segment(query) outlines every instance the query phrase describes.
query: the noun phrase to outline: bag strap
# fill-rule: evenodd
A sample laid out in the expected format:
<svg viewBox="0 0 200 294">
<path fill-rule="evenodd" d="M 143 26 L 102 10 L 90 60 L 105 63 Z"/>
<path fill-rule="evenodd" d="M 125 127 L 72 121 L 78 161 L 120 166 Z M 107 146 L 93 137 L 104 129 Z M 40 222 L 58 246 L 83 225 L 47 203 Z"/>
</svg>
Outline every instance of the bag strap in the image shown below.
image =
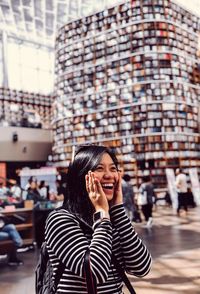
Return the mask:
<svg viewBox="0 0 200 294">
<path fill-rule="evenodd" d="M 123 281 L 131 294 L 136 294 L 136 293 L 126 274 L 125 272 L 119 263 L 117 259 L 114 254 L 113 252 L 112 254 L 112 259 L 113 263 L 115 266 Z"/>
<path fill-rule="evenodd" d="M 65 267 L 65 266 L 61 261 L 58 266 L 58 268 L 55 276 L 54 285 L 54 293 L 56 293 L 57 287 L 59 282 L 61 278 L 63 273 L 64 273 Z"/>
<path fill-rule="evenodd" d="M 88 249 L 85 254 L 84 261 L 84 265 L 86 281 L 87 288 L 88 294 L 96 294 L 97 292 L 96 290 L 97 286 L 96 288 L 96 283 L 93 277 L 93 276 L 90 265 L 90 254 L 89 249 Z"/>
</svg>

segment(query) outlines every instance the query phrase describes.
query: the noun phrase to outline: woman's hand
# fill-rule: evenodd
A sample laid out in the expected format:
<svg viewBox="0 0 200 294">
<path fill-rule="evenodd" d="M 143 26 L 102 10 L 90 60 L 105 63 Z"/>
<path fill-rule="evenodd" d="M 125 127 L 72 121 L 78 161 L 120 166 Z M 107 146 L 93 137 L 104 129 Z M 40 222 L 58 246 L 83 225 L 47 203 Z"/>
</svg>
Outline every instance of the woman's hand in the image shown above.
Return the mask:
<svg viewBox="0 0 200 294">
<path fill-rule="evenodd" d="M 109 210 L 109 205 L 106 196 L 98 179 L 96 178 L 95 177 L 93 172 L 89 171 L 87 175 L 85 176 L 86 184 L 86 188 L 90 199 L 96 211 L 102 209 L 106 211 L 107 213 Z"/>
<path fill-rule="evenodd" d="M 118 180 L 116 184 L 113 198 L 111 202 L 110 203 L 110 207 L 114 206 L 112 205 L 122 204 L 123 202 L 122 186 L 122 178 L 120 170 L 118 173 Z"/>
</svg>

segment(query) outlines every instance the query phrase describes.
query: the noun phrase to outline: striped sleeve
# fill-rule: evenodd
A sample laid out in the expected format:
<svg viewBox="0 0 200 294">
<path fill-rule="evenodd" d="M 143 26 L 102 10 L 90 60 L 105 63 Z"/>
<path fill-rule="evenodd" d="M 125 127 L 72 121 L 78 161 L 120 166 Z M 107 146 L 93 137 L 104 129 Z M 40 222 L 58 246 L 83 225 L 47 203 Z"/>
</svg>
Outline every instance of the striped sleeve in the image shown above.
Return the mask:
<svg viewBox="0 0 200 294">
<path fill-rule="evenodd" d="M 108 271 L 110 267 L 111 260 L 112 244 L 112 229 L 111 222 L 108 220 L 102 221 L 100 225 L 95 228 L 92 238 L 91 243 L 89 241 L 82 230 L 77 219 L 72 215 L 66 211 L 64 212 L 58 211 L 50 215 L 46 223 L 45 236 L 46 241 L 48 250 L 52 252 L 61 261 L 66 265 L 67 269 L 76 275 L 84 278 L 84 271 L 83 267 L 84 257 L 86 251 L 89 246 L 90 252 L 90 261 L 91 269 L 93 273 L 97 283 L 102 283 L 106 281 L 108 276 Z"/>
<path fill-rule="evenodd" d="M 148 250 L 143 242 L 138 236 L 133 227 L 125 211 L 123 204 L 118 204 L 120 205 L 113 206 L 110 211 L 110 215 L 113 226 L 117 230 L 120 241 L 121 254 L 123 257 L 123 261 L 125 269 L 128 273 L 140 277 L 145 276 L 149 271 L 151 267 L 152 259 L 150 254 Z"/>
</svg>

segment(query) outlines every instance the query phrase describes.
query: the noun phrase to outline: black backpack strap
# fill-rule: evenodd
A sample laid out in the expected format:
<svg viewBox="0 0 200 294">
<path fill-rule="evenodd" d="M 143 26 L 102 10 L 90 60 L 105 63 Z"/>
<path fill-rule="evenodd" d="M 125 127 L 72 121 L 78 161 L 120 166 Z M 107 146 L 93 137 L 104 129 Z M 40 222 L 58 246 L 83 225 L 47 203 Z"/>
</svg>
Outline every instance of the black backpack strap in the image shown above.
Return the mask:
<svg viewBox="0 0 200 294">
<path fill-rule="evenodd" d="M 88 248 L 85 254 L 84 259 L 84 267 L 86 282 L 87 290 L 88 294 L 95 294 L 97 293 L 97 289 L 96 282 L 93 276 L 90 265 L 90 252 L 89 248 Z M 92 234 L 93 232 L 93 230 L 91 226 L 87 224 L 84 220 L 77 216 L 76 217 L 79 222 L 80 226 L 85 233 L 87 232 Z"/>
<path fill-rule="evenodd" d="M 113 263 L 115 266 L 123 281 L 131 294 L 136 294 L 136 293 L 126 274 L 125 272 L 119 263 L 117 259 L 113 253 L 112 254 L 112 259 Z"/>
<path fill-rule="evenodd" d="M 65 266 L 61 261 L 58 266 L 58 268 L 55 276 L 54 289 L 54 293 L 56 293 L 57 287 L 60 280 L 65 269 Z"/>
<path fill-rule="evenodd" d="M 96 294 L 97 292 L 97 288 L 95 280 L 93 277 L 93 276 L 90 265 L 90 253 L 89 249 L 88 249 L 85 254 L 84 261 L 84 266 L 85 274 L 87 289 L 88 294 Z"/>
</svg>

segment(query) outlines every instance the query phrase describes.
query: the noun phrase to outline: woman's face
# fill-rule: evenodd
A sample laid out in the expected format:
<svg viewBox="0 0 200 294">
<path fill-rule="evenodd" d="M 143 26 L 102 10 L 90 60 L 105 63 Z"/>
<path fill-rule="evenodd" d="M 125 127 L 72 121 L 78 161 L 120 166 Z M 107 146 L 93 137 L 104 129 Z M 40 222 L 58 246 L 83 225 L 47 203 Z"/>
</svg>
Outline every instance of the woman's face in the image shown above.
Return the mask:
<svg viewBox="0 0 200 294">
<path fill-rule="evenodd" d="M 119 178 L 117 169 L 112 159 L 108 153 L 104 153 L 99 164 L 98 165 L 95 170 L 93 170 L 95 176 L 100 182 L 104 192 L 106 196 L 108 201 L 112 200 L 114 193 L 115 187 L 117 183 Z"/>
</svg>

